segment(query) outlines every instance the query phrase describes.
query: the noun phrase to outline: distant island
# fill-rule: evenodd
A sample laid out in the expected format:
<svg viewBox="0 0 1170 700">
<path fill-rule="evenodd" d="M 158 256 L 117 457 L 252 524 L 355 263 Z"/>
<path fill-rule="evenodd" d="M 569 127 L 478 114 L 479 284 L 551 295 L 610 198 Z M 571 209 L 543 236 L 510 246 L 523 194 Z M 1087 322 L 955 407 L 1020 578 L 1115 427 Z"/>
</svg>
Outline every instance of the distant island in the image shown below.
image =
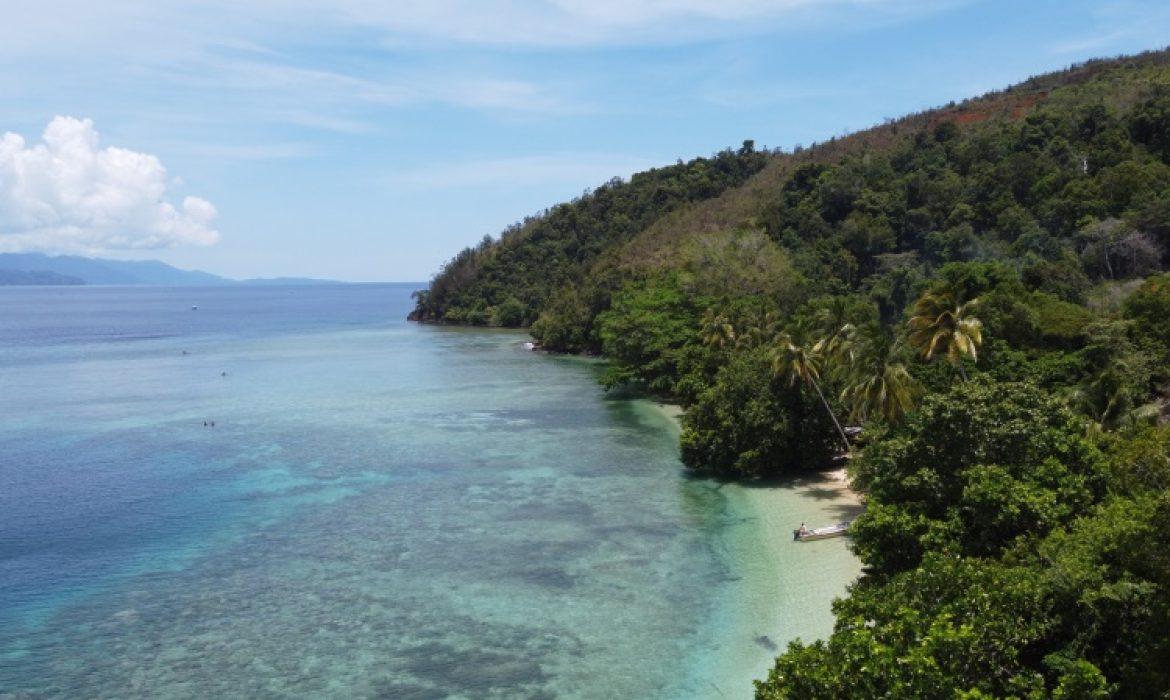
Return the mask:
<svg viewBox="0 0 1170 700">
<path fill-rule="evenodd" d="M 84 285 L 85 281 L 81 278 L 45 270 L 0 269 L 0 286 L 17 286 L 21 285 L 36 286 Z"/>
<path fill-rule="evenodd" d="M 335 281 L 307 278 L 283 277 L 279 278 L 235 280 L 196 270 L 182 270 L 158 261 L 131 261 L 71 256 L 52 256 L 36 253 L 0 253 L 0 286 L 31 285 L 49 286 L 60 285 L 149 285 L 172 286 L 208 286 L 245 284 L 262 285 L 341 284 Z"/>
</svg>

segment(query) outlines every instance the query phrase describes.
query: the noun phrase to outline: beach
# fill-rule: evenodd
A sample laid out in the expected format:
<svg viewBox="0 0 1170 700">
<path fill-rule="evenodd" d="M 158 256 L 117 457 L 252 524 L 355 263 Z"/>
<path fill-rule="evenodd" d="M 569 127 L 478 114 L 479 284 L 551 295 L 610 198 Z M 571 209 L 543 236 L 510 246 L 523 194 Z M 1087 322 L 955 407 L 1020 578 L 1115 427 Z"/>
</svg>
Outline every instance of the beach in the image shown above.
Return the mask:
<svg viewBox="0 0 1170 700">
<path fill-rule="evenodd" d="M 856 494 L 849 489 L 843 468 L 784 480 L 753 484 L 727 483 L 718 486 L 730 512 L 740 519 L 741 525 L 728 530 L 723 542 L 726 560 L 733 579 L 720 603 L 722 627 L 715 632 L 713 659 L 697 661 L 696 673 L 705 673 L 715 697 L 750 698 L 754 691 L 751 681 L 765 678 L 776 657 L 794 640 L 809 642 L 827 637 L 833 628 L 832 600 L 845 594 L 847 586 L 861 574 L 861 563 L 849 550 L 847 537 L 811 542 L 794 542 L 792 532 L 804 521 L 810 528 L 855 518 L 863 508 Z M 678 433 L 681 408 L 665 404 L 653 404 L 653 409 L 670 421 Z"/>
</svg>

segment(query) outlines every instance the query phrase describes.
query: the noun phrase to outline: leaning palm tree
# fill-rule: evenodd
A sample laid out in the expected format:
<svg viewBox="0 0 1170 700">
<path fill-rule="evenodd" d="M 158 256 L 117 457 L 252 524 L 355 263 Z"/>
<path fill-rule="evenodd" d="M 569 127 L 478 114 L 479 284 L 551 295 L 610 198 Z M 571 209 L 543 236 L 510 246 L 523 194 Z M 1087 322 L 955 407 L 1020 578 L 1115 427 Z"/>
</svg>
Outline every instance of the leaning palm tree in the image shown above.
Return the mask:
<svg viewBox="0 0 1170 700">
<path fill-rule="evenodd" d="M 912 408 L 919 389 L 903 363 L 895 361 L 896 347 L 877 324 L 861 328 L 855 345 L 855 362 L 851 365 L 846 385 L 841 394 L 841 400 L 850 407 L 850 420 L 864 421 L 874 417 L 879 417 L 889 424 L 896 425 Z"/>
<path fill-rule="evenodd" d="M 707 346 L 722 349 L 735 342 L 736 338 L 736 332 L 730 320 L 725 314 L 718 312 L 713 308 L 708 308 L 701 319 L 700 336 L 703 344 Z"/>
<path fill-rule="evenodd" d="M 948 286 L 924 293 L 915 303 L 913 315 L 908 323 L 907 342 L 921 353 L 922 357 L 928 361 L 933 360 L 936 356 L 943 355 L 951 365 L 957 367 L 964 381 L 967 377 L 961 361 L 965 356 L 977 361 L 977 350 L 982 340 L 982 322 L 973 314 L 979 299 L 960 302 L 955 292 Z"/>
<path fill-rule="evenodd" d="M 813 387 L 833 422 L 841 438 L 847 452 L 850 448 L 848 438 L 821 390 L 819 382 L 826 357 L 820 342 L 803 342 L 799 337 L 801 329 L 797 327 L 795 335 L 788 332 L 781 332 L 776 338 L 771 350 L 773 377 L 786 380 L 789 386 L 800 384 Z"/>
</svg>

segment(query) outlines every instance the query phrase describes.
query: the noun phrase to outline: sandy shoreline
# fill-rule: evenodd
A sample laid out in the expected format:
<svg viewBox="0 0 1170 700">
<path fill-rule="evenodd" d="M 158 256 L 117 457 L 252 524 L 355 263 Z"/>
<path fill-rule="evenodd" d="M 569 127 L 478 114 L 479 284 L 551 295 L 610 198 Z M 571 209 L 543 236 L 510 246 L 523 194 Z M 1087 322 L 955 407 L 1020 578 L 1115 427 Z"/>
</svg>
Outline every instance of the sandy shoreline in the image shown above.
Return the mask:
<svg viewBox="0 0 1170 700">
<path fill-rule="evenodd" d="M 844 468 L 761 484 L 724 484 L 718 487 L 728 502 L 729 511 L 742 519 L 742 526 L 731 526 L 723 544 L 732 579 L 719 602 L 721 625 L 717 631 L 711 661 L 695 671 L 704 678 L 695 685 L 704 684 L 718 692 L 711 697 L 752 698 L 754 691 L 751 681 L 763 678 L 789 642 L 799 639 L 808 642 L 829 636 L 833 627 L 832 600 L 845 594 L 847 586 L 861 574 L 861 562 L 849 551 L 846 537 L 812 542 L 793 542 L 793 530 L 803 522 L 812 528 L 854 518 L 863 510 L 857 494 L 850 489 Z M 679 431 L 680 407 L 654 403 L 654 410 L 672 423 L 674 431 Z"/>
<path fill-rule="evenodd" d="M 812 527 L 853 519 L 863 508 L 844 480 L 831 473 L 765 485 L 728 485 L 722 489 L 734 510 L 750 515 L 749 532 L 729 538 L 728 548 L 732 571 L 741 577 L 734 585 L 733 600 L 729 601 L 729 620 L 725 645 L 730 653 L 723 681 L 730 689 L 726 697 L 752 698 L 752 680 L 765 678 L 777 655 L 796 639 L 808 642 L 828 637 L 833 628 L 832 599 L 845 595 L 847 586 L 861 574 L 861 562 L 849 551 L 846 537 L 812 542 L 794 542 L 792 532 L 802 521 Z"/>
</svg>

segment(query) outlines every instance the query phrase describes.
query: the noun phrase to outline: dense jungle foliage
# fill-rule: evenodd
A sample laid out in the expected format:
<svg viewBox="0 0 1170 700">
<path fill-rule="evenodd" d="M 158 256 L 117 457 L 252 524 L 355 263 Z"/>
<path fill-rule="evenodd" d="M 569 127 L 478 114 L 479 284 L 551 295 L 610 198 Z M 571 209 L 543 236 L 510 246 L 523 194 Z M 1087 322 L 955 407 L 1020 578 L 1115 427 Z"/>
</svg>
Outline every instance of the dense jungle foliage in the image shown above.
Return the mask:
<svg viewBox="0 0 1170 700">
<path fill-rule="evenodd" d="M 853 456 L 849 469 L 868 506 L 851 531 L 866 573 L 836 605 L 837 625 L 829 640 L 792 644 L 757 690 L 759 698 L 920 697 L 1170 698 L 1170 273 L 1170 51 L 1078 65 L 998 92 L 791 153 L 758 153 L 752 146 L 618 181 L 459 255 L 419 295 L 415 319 L 527 326 L 545 349 L 600 354 L 610 361 L 605 381 L 683 403 L 682 460 L 690 470 L 723 478 L 751 479 L 785 474 Z"/>
</svg>

